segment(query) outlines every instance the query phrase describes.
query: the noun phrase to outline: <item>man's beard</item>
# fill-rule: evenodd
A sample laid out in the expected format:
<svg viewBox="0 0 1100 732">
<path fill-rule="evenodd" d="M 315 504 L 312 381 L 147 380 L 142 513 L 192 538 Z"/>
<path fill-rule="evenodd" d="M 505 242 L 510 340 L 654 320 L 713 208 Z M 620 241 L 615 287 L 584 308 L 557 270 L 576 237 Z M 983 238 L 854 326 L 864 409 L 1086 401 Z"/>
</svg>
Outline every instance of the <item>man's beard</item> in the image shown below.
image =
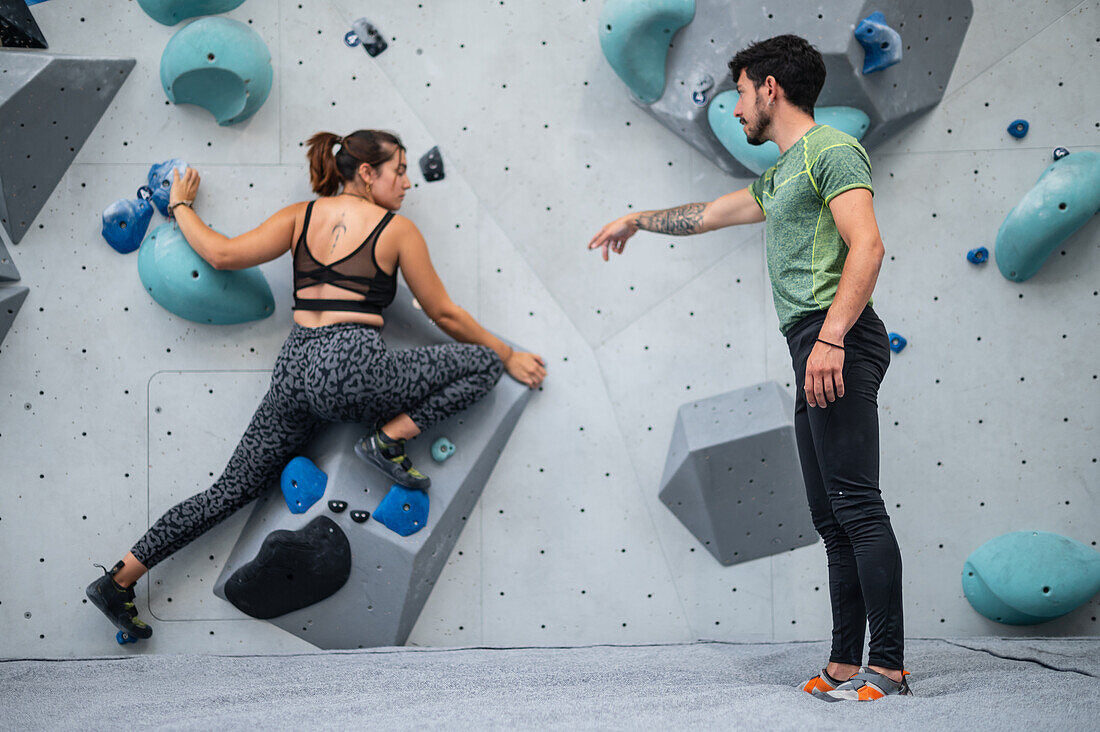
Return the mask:
<svg viewBox="0 0 1100 732">
<path fill-rule="evenodd" d="M 755 125 L 746 124 L 745 129 L 746 137 L 749 144 L 756 146 L 762 145 L 769 140 L 763 135 L 770 125 L 772 120 L 771 116 L 763 106 L 755 108 L 756 116 L 756 121 Z"/>
</svg>

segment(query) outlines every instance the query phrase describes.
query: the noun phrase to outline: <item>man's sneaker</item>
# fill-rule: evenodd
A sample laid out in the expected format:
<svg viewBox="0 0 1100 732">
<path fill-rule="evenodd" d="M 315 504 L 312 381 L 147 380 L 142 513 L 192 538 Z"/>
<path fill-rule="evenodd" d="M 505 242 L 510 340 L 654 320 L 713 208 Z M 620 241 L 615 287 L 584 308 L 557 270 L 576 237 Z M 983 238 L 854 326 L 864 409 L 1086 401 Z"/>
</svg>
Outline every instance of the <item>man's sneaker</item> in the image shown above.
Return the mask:
<svg viewBox="0 0 1100 732">
<path fill-rule="evenodd" d="M 134 602 L 135 594 L 133 586 L 123 588 L 114 581 L 114 577 L 124 565 L 120 560 L 110 571 L 101 565 L 95 565 L 104 570 L 104 576 L 92 582 L 86 589 L 86 594 L 91 602 L 104 613 L 118 629 L 135 638 L 148 639 L 152 634 L 152 628 L 138 618 Z"/>
<path fill-rule="evenodd" d="M 860 672 L 847 681 L 830 691 L 818 691 L 812 692 L 813 696 L 830 702 L 843 701 L 868 701 L 880 699 L 889 695 L 913 696 L 905 677 L 910 673 L 903 671 L 903 678 L 901 682 L 896 682 L 886 676 L 862 667 Z"/>
<path fill-rule="evenodd" d="M 405 451 L 406 439 L 399 439 L 394 442 L 390 442 L 384 439 L 379 429 L 365 436 L 356 442 L 354 448 L 357 455 L 366 462 L 379 468 L 395 482 L 409 488 L 425 491 L 430 487 L 430 478 L 417 471 L 413 466 Z"/>
<path fill-rule="evenodd" d="M 830 676 L 824 668 L 821 673 L 808 681 L 803 687 L 803 691 L 812 694 L 816 691 L 820 691 L 824 692 L 833 690 L 845 683 Z"/>
</svg>

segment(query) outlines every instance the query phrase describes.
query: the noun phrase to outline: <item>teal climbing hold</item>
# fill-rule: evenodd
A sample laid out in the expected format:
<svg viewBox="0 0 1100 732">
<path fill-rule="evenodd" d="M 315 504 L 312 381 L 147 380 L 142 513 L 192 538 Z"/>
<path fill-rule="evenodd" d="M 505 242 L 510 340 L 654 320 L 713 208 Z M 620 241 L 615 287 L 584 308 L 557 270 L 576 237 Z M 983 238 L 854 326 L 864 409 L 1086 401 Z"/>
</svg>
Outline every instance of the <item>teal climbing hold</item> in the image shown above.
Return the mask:
<svg viewBox="0 0 1100 732">
<path fill-rule="evenodd" d="M 160 67 L 160 80 L 169 100 L 177 104 L 195 104 L 209 111 L 223 127 L 251 118 L 269 96 L 273 75 L 270 52 L 261 37 L 245 24 L 221 17 L 206 17 L 186 25 L 170 39 L 162 55 Z"/>
<path fill-rule="evenodd" d="M 716 95 L 707 110 L 708 121 L 714 134 L 731 155 L 747 168 L 758 175 L 777 163 L 779 155 L 778 145 L 769 141 L 761 145 L 751 145 L 738 118 L 733 113 L 740 96 L 735 90 L 728 90 Z M 867 114 L 858 109 L 849 107 L 835 106 L 814 109 L 815 120 L 820 124 L 835 128 L 860 140 L 871 124 Z"/>
<path fill-rule="evenodd" d="M 289 509 L 292 513 L 299 514 L 305 512 L 324 495 L 327 482 L 327 475 L 308 458 L 299 456 L 290 460 L 282 471 L 280 479 L 280 486 Z"/>
<path fill-rule="evenodd" d="M 993 538 L 974 551 L 965 562 L 962 577 L 963 593 L 977 612 L 994 621 L 1011 625 L 1027 625 L 1041 623 L 1064 615 L 1089 601 L 1100 589 L 1100 553 L 1080 542 L 1054 533 L 1039 531 L 1017 531 Z"/>
<path fill-rule="evenodd" d="M 450 440 L 445 437 L 441 437 L 434 441 L 431 447 L 431 455 L 434 460 L 441 463 L 445 461 L 454 454 L 456 447 Z"/>
<path fill-rule="evenodd" d="M 665 68 L 669 46 L 676 31 L 691 22 L 695 12 L 695 0 L 606 0 L 600 12 L 599 41 L 604 55 L 611 67 L 637 98 L 646 103 L 652 103 L 661 97 L 666 81 Z"/>
<path fill-rule="evenodd" d="M 1080 228 L 1100 209 L 1100 152 L 1084 151 L 1062 157 L 1051 164 L 1041 175 L 1035 185 L 1009 213 L 998 231 L 994 252 L 998 268 L 1007 279 L 1021 283 L 1037 273 L 1048 257 L 1063 241 Z"/>
<path fill-rule="evenodd" d="M 148 15 L 161 24 L 172 26 L 186 19 L 199 16 L 221 14 L 234 9 L 242 4 L 245 0 L 138 0 L 138 4 Z"/>
<path fill-rule="evenodd" d="M 156 302 L 177 316 L 199 323 L 220 325 L 247 322 L 266 318 L 274 312 L 275 304 L 272 292 L 264 276 L 257 267 L 236 271 L 216 270 L 198 255 L 186 241 L 175 222 L 167 222 L 157 227 L 146 236 L 139 249 L 138 268 L 141 281 Z"/>
</svg>

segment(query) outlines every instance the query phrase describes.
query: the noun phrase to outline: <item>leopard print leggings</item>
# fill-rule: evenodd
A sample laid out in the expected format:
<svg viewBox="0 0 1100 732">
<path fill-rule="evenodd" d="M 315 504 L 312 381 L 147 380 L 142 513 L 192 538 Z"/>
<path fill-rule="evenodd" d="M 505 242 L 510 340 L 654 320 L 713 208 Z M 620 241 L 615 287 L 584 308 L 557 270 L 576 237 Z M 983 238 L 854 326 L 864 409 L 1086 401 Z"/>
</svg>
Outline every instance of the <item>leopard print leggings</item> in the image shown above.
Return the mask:
<svg viewBox="0 0 1100 732">
<path fill-rule="evenodd" d="M 348 323 L 311 328 L 294 325 L 277 358 L 269 388 L 222 475 L 209 489 L 191 496 L 167 511 L 130 550 L 145 567 L 151 568 L 268 490 L 289 460 L 301 450 L 324 422 L 363 422 L 373 427 L 405 411 L 421 431 L 479 401 L 494 387 L 505 369 L 499 357 L 487 346 L 454 343 L 401 350 L 387 350 L 378 328 Z"/>
</svg>

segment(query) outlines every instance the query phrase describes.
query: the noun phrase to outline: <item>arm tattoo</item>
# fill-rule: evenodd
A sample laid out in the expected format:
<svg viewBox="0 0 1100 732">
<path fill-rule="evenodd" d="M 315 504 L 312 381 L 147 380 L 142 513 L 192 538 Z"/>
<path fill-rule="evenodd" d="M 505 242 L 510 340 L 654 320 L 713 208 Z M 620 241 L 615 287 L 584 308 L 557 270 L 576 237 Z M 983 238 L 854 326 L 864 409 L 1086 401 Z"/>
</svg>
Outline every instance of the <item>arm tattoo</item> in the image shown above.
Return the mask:
<svg viewBox="0 0 1100 732">
<path fill-rule="evenodd" d="M 701 203 L 694 203 L 666 210 L 639 213 L 634 220 L 639 228 L 648 231 L 678 236 L 700 233 L 702 229 L 704 211 L 707 204 Z"/>
</svg>

